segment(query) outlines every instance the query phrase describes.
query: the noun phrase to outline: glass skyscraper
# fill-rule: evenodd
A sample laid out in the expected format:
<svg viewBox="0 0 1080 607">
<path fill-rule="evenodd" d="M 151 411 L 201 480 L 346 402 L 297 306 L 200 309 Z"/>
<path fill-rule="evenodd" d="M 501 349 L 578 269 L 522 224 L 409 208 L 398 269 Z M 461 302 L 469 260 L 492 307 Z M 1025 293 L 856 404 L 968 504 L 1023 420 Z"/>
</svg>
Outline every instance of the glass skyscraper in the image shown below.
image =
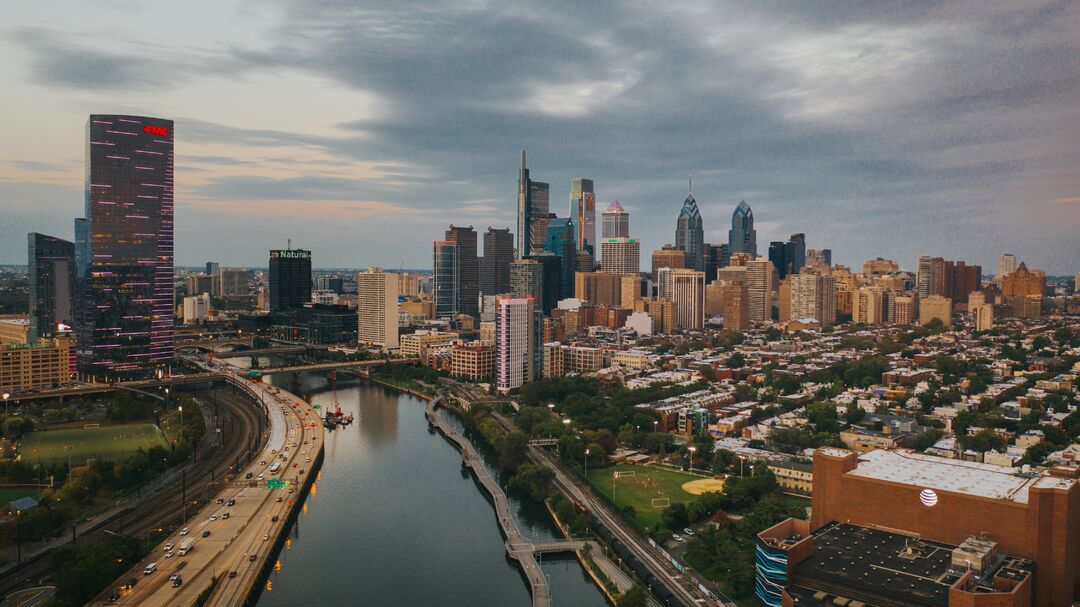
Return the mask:
<svg viewBox="0 0 1080 607">
<path fill-rule="evenodd" d="M 575 178 L 572 182 L 570 200 L 570 217 L 576 225 L 576 245 L 579 250 L 586 251 L 595 259 L 596 252 L 595 197 L 593 179 Z"/>
<path fill-rule="evenodd" d="M 703 223 L 696 201 L 692 193 L 692 186 L 678 216 L 675 234 L 676 248 L 684 252 L 686 268 L 703 271 L 704 267 L 704 246 Z"/>
<path fill-rule="evenodd" d="M 58 324 L 72 325 L 74 319 L 75 243 L 43 234 L 29 233 L 28 240 L 30 343 L 55 334 Z"/>
<path fill-rule="evenodd" d="M 546 228 L 549 218 L 549 208 L 550 188 L 548 183 L 531 181 L 530 173 L 526 166 L 526 153 L 522 149 L 518 185 L 517 258 L 523 258 L 535 253 L 541 253 L 544 249 L 546 233 Z"/>
<path fill-rule="evenodd" d="M 440 318 L 450 318 L 459 312 L 457 306 L 460 300 L 459 288 L 460 284 L 459 243 L 450 241 L 433 241 L 433 294 L 436 316 Z"/>
<path fill-rule="evenodd" d="M 575 232 L 573 222 L 568 218 L 558 218 L 552 220 L 547 226 L 547 236 L 545 248 L 546 252 L 558 257 L 560 269 L 560 283 L 558 289 L 560 299 L 572 296 L 574 288 L 577 249 L 575 243 Z M 550 285 L 545 284 L 545 289 Z"/>
<path fill-rule="evenodd" d="M 85 217 L 76 221 L 76 322 L 78 363 L 81 372 L 114 377 L 141 377 L 172 363 L 174 346 L 173 171 L 173 121 L 158 118 L 112 115 L 91 115 L 87 124 L 87 149 Z"/>
<path fill-rule="evenodd" d="M 269 306 L 271 311 L 286 311 L 300 308 L 311 301 L 312 285 L 312 255 L 310 250 L 290 249 L 283 250 L 271 250 L 269 260 Z"/>
<path fill-rule="evenodd" d="M 729 250 L 730 254 L 739 253 L 748 253 L 752 258 L 757 256 L 756 239 L 756 231 L 754 227 L 753 213 L 750 207 L 745 201 L 741 201 L 732 215 L 731 229 L 729 231 Z"/>
</svg>

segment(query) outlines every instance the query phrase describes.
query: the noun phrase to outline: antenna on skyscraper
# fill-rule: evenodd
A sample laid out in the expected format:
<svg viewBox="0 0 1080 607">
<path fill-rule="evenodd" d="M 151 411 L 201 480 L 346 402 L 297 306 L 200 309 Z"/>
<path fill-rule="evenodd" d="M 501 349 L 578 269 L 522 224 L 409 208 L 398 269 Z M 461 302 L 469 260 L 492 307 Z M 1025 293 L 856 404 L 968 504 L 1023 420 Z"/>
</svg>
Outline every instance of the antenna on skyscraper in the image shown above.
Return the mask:
<svg viewBox="0 0 1080 607">
<path fill-rule="evenodd" d="M 291 238 L 287 239 L 287 249 L 290 250 L 291 250 Z"/>
<path fill-rule="evenodd" d="M 692 174 L 689 174 L 689 184 L 688 193 L 691 197 L 692 195 Z"/>
</svg>

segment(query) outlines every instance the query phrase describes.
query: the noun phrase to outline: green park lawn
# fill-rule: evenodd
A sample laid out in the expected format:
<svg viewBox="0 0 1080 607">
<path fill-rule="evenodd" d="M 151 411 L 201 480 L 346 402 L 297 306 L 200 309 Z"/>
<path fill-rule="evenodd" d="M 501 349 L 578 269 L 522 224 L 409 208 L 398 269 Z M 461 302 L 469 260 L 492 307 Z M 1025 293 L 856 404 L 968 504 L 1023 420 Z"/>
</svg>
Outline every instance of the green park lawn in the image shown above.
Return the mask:
<svg viewBox="0 0 1080 607">
<path fill-rule="evenodd" d="M 97 458 L 115 461 L 142 449 L 147 450 L 154 446 L 169 447 L 158 428 L 152 423 L 131 424 L 103 426 L 94 428 L 62 429 L 31 432 L 23 436 L 18 450 L 22 460 L 31 463 L 46 463 L 67 462 L 70 454 L 71 465 L 84 465 L 89 458 Z"/>
<path fill-rule="evenodd" d="M 588 470 L 588 479 L 593 488 L 615 503 L 619 509 L 628 505 L 634 508 L 637 526 L 653 528 L 658 524 L 666 502 L 653 500 L 662 500 L 666 498 L 672 503 L 689 503 L 696 497 L 682 489 L 683 484 L 700 479 L 700 477 L 669 470 L 630 464 L 619 465 Z M 615 471 L 620 472 L 620 477 L 616 479 L 612 478 Z M 614 481 L 614 499 L 612 499 L 613 481 Z M 632 476 L 623 474 L 632 471 Z"/>
</svg>

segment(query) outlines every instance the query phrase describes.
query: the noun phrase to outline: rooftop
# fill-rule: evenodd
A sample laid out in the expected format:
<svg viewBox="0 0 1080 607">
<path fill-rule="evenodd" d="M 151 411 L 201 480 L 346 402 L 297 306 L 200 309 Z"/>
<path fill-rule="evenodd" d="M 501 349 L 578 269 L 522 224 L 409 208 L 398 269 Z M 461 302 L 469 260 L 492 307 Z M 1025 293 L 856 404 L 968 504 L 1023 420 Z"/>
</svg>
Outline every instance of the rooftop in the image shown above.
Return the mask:
<svg viewBox="0 0 1080 607">
<path fill-rule="evenodd" d="M 1043 477 L 1021 474 L 1017 469 L 967 461 L 946 459 L 914 453 L 886 450 L 875 450 L 859 455 L 857 466 L 847 474 L 943 491 L 1008 501 L 1024 504 L 1028 503 L 1028 489 L 1033 486 L 1067 488 L 1076 481 L 1055 478 L 1047 480 Z"/>
</svg>

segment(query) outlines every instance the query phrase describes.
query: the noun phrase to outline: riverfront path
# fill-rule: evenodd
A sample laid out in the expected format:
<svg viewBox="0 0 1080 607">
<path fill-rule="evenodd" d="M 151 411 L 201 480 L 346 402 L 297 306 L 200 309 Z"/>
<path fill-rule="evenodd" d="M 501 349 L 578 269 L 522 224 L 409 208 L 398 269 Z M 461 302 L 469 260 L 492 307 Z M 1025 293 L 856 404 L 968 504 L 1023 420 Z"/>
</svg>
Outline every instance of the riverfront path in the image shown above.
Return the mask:
<svg viewBox="0 0 1080 607">
<path fill-rule="evenodd" d="M 549 607 L 551 603 L 549 586 L 537 558 L 537 554 L 544 552 L 576 551 L 582 548 L 586 542 L 572 540 L 547 542 L 535 544 L 527 539 L 521 532 L 514 519 L 506 496 L 499 484 L 491 475 L 479 454 L 470 442 L 446 422 L 436 411 L 440 399 L 429 400 L 426 409 L 426 416 L 430 424 L 434 427 L 456 446 L 462 454 L 463 462 L 473 473 L 477 481 L 487 492 L 493 500 L 500 527 L 506 539 L 505 545 L 508 555 L 519 562 L 530 584 L 534 607 Z"/>
</svg>

